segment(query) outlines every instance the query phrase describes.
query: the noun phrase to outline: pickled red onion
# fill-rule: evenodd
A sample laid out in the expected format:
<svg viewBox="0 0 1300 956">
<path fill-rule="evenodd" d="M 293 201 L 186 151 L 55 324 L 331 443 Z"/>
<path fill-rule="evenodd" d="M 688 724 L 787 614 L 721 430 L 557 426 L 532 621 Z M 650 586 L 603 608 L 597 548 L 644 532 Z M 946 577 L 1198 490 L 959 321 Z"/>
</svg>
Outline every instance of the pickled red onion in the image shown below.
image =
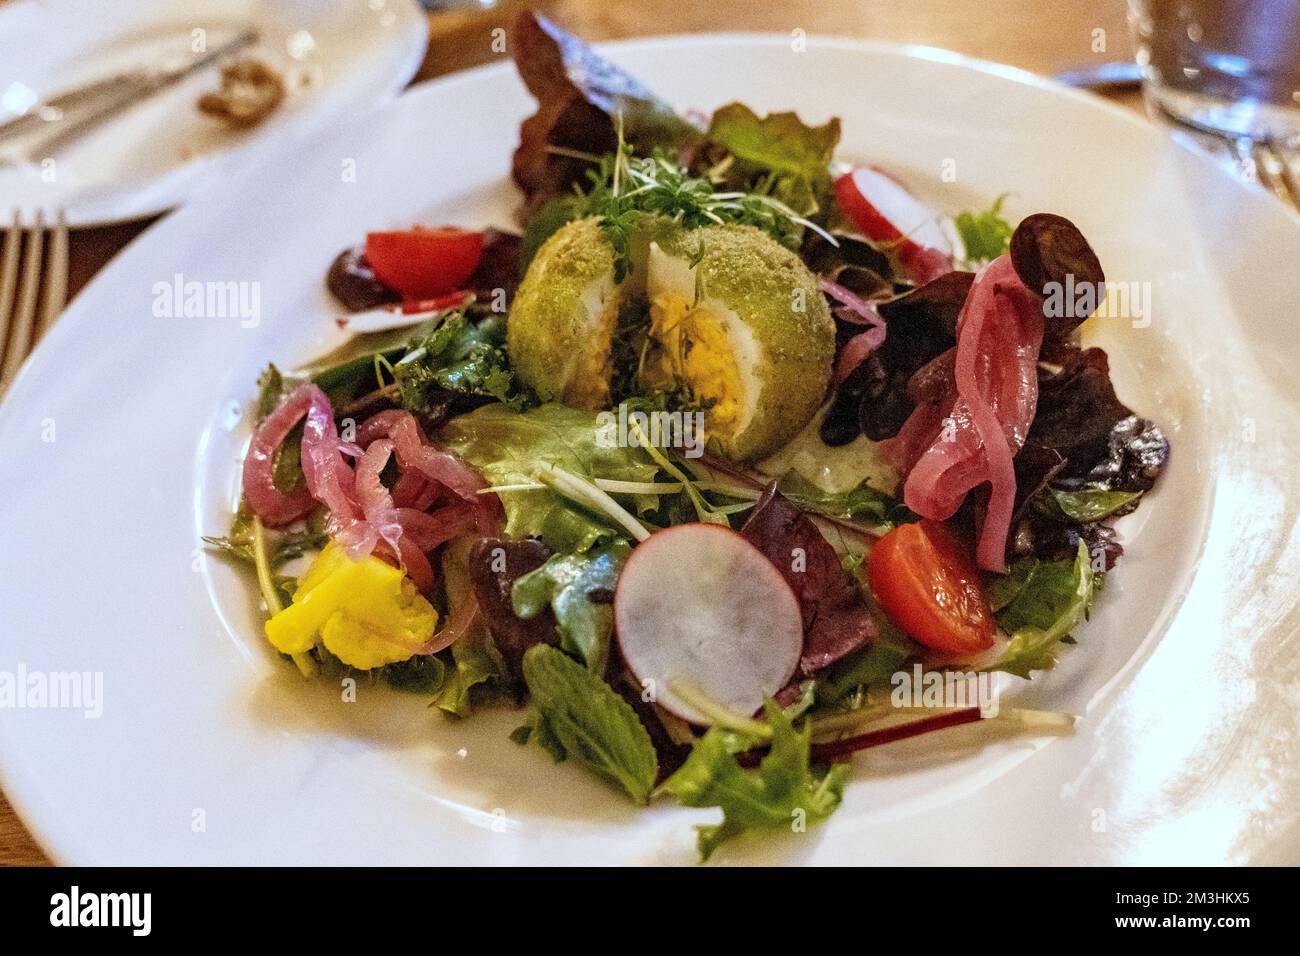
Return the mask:
<svg viewBox="0 0 1300 956">
<path fill-rule="evenodd" d="M 244 497 L 248 506 L 265 524 L 275 527 L 286 525 L 305 516 L 314 505 L 313 497 L 307 488 L 300 488 L 288 496 L 277 489 L 274 482 L 274 454 L 288 434 L 306 413 L 313 399 L 312 386 L 304 385 L 294 391 L 260 423 L 255 432 L 243 464 L 242 481 Z"/>
<path fill-rule="evenodd" d="M 983 269 L 977 277 L 958 320 L 958 341 L 952 376 L 952 401 L 946 419 L 940 419 L 935 403 L 919 404 L 895 442 L 907 437 L 906 446 L 930 432 L 929 445 L 913 463 L 904 487 L 904 500 L 910 509 L 925 517 L 940 520 L 953 516 L 968 492 L 986 481 L 992 486 L 977 544 L 976 562 L 985 570 L 1004 571 L 1006 542 L 1012 520 L 1016 488 L 1013 457 L 1025 441 L 1037 404 L 1037 360 L 1044 332 L 1041 300 L 1020 281 L 1008 256 L 1001 256 Z"/>
<path fill-rule="evenodd" d="M 449 647 L 466 634 L 478 619 L 480 611 L 477 599 L 472 592 L 465 596 L 452 611 L 441 630 L 435 633 L 418 652 L 424 654 L 432 654 Z"/>
<path fill-rule="evenodd" d="M 300 388 L 307 391 L 310 399 L 302 441 L 302 468 L 310 495 L 329 509 L 332 520 L 338 528 L 343 528 L 363 517 L 362 510 L 355 498 L 355 476 L 345 460 L 334 419 L 333 409 L 327 396 L 314 384 L 306 384 Z"/>
<path fill-rule="evenodd" d="M 868 326 L 867 330 L 852 337 L 844 345 L 836 362 L 835 380 L 838 385 L 865 359 L 884 344 L 887 332 L 885 320 L 879 313 L 874 303 L 864 299 L 843 286 L 819 276 L 817 281 L 819 289 L 840 303 L 842 307 L 838 313 L 845 321 Z"/>
</svg>

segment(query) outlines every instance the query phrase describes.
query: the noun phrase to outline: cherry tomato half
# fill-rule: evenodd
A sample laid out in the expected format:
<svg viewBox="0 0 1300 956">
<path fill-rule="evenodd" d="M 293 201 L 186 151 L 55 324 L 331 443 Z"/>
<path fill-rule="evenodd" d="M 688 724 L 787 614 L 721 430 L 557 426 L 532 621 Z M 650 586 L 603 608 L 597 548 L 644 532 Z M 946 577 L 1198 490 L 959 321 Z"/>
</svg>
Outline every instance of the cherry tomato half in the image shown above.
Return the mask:
<svg viewBox="0 0 1300 956">
<path fill-rule="evenodd" d="M 926 521 L 898 526 L 876 542 L 869 559 L 869 586 L 889 618 L 910 636 L 930 649 L 946 653 L 968 653 L 987 649 L 993 642 L 995 627 L 993 616 L 982 590 L 979 573 L 950 532 L 940 523 Z"/>
<path fill-rule="evenodd" d="M 372 232 L 367 235 L 365 258 L 376 276 L 385 284 L 409 300 L 431 299 L 462 288 L 482 259 L 484 241 L 483 234 L 452 227 L 428 228 L 417 227 L 409 231 L 393 232 Z"/>
</svg>

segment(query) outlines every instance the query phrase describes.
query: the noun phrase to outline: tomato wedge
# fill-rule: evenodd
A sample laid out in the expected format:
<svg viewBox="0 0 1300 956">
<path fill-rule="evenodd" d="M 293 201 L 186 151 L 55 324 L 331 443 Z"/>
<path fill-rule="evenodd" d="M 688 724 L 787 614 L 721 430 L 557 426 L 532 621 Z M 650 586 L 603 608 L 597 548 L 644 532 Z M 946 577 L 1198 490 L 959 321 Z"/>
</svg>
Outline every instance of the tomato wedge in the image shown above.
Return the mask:
<svg viewBox="0 0 1300 956">
<path fill-rule="evenodd" d="M 483 257 L 484 234 L 452 227 L 427 228 L 417 227 L 409 231 L 373 232 L 367 235 L 365 258 L 376 276 L 387 286 L 401 294 L 407 300 L 432 299 L 463 288 Z"/>
<path fill-rule="evenodd" d="M 892 621 L 910 636 L 930 649 L 946 653 L 971 653 L 991 647 L 995 630 L 994 618 L 982 590 L 978 571 L 948 530 L 941 523 L 924 521 L 897 527 L 876 542 L 870 556 L 869 579 L 872 592 Z"/>
</svg>

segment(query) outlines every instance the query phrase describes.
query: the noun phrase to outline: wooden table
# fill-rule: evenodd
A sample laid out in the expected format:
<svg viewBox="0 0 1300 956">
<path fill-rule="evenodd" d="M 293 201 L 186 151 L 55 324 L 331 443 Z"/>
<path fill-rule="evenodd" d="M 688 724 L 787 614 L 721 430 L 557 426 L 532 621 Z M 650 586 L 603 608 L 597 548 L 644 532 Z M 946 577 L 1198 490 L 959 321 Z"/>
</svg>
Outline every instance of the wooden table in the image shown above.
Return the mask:
<svg viewBox="0 0 1300 956">
<path fill-rule="evenodd" d="M 734 31 L 822 34 L 873 38 L 940 47 L 1042 73 L 1132 57 L 1133 49 L 1125 21 L 1125 0 L 910 0 L 707 0 L 553 0 L 536 4 L 567 28 L 595 40 L 679 32 Z M 509 8 L 486 14 L 438 14 L 430 17 L 430 47 L 417 81 L 493 59 L 490 30 L 509 19 Z M 76 231 L 70 239 L 70 294 L 75 294 L 132 239 L 157 220 Z M 47 865 L 49 861 L 0 794 L 0 865 Z M 1121 95 L 1121 101 L 1140 109 L 1136 93 Z"/>
</svg>

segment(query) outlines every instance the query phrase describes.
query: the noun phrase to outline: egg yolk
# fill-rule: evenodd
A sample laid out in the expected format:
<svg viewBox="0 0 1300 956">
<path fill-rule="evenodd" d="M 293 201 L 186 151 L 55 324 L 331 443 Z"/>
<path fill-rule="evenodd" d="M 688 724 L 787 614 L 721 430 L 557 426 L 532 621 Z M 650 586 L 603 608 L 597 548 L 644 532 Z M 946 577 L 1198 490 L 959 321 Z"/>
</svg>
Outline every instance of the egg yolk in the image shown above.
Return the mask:
<svg viewBox="0 0 1300 956">
<path fill-rule="evenodd" d="M 669 392 L 684 392 L 687 398 L 704 409 L 706 430 L 729 436 L 734 432 L 742 410 L 742 378 L 726 325 L 708 309 L 697 305 L 677 293 L 662 293 L 651 297 L 649 345 L 641 374 L 642 381 L 653 388 Z"/>
</svg>

